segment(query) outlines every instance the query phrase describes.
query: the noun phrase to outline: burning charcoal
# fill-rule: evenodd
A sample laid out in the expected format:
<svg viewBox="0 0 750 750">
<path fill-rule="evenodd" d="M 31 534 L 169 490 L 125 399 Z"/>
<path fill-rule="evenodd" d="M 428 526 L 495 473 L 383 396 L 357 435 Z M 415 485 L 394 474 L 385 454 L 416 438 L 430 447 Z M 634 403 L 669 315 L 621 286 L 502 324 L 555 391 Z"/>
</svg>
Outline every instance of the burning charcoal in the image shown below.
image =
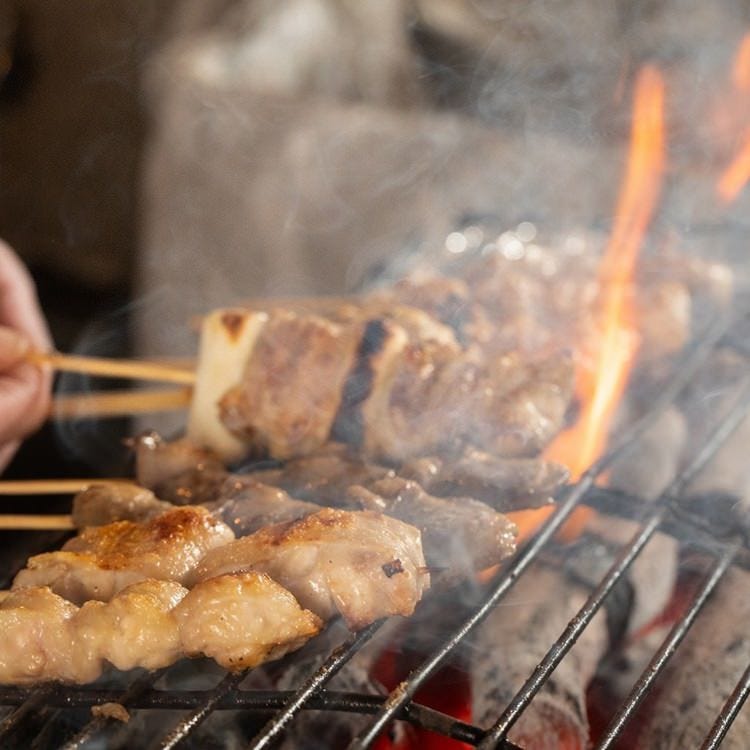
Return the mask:
<svg viewBox="0 0 750 750">
<path fill-rule="evenodd" d="M 583 604 L 589 593 L 585 586 L 575 583 L 561 570 L 544 567 L 531 569 L 520 580 L 504 603 L 493 611 L 479 628 L 474 640 L 475 654 L 471 670 L 474 721 L 481 726 L 491 725 L 537 665 L 549 647 L 560 635 L 573 615 Z M 585 699 L 586 689 L 608 644 L 607 627 L 603 613 L 599 613 L 585 630 L 572 650 L 557 668 L 511 730 L 509 739 L 528 750 L 556 750 L 561 747 L 585 749 L 589 743 L 589 729 Z"/>
<path fill-rule="evenodd" d="M 326 750 L 346 747 L 372 720 L 371 716 L 346 712 L 338 713 L 334 722 L 328 712 L 306 710 L 301 712 L 287 727 L 278 746 L 282 750 L 294 750 L 305 747 L 314 750 Z M 341 622 L 333 622 L 321 636 L 308 644 L 294 656 L 290 663 L 270 664 L 263 667 L 265 675 L 260 687 L 284 690 L 296 690 L 324 662 L 334 648 L 346 640 L 348 632 Z M 376 636 L 355 654 L 327 685 L 328 689 L 346 692 L 384 696 L 386 691 L 373 674 L 373 668 L 401 623 L 391 620 L 381 628 Z M 396 726 L 395 731 L 399 732 L 400 728 Z"/>
<path fill-rule="evenodd" d="M 750 638 L 744 625 L 750 617 L 750 577 L 745 571 L 729 570 L 659 681 L 659 690 L 654 699 L 646 704 L 644 724 L 639 736 L 639 746 L 655 750 L 675 750 L 699 746 L 710 729 L 723 704 L 750 660 Z M 746 710 L 740 712 L 721 746 L 727 750 L 745 750 L 750 733 L 750 713 Z"/>
<path fill-rule="evenodd" d="M 731 350 L 724 349 L 704 368 L 694 380 L 691 390 L 687 396 L 685 410 L 693 438 L 698 445 L 707 438 L 717 414 L 726 414 L 736 396 L 737 384 L 747 369 L 747 359 Z M 718 450 L 710 462 L 691 483 L 688 489 L 688 496 L 724 494 L 734 499 L 738 511 L 745 516 L 750 510 L 750 466 L 746 459 L 748 442 L 750 438 L 750 417 L 743 420 L 739 427 Z M 690 497 L 685 500 L 686 507 L 690 507 Z"/>
</svg>

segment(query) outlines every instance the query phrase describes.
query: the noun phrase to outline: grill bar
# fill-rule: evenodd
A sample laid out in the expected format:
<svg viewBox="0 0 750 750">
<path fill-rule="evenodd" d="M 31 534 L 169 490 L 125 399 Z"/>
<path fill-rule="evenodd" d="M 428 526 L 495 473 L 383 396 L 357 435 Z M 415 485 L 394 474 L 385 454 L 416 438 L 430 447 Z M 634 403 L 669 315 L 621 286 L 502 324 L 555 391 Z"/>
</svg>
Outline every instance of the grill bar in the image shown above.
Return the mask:
<svg viewBox="0 0 750 750">
<path fill-rule="evenodd" d="M 212 712 L 222 698 L 238 686 L 245 676 L 245 672 L 238 673 L 228 673 L 216 687 L 209 693 L 207 698 L 203 703 L 187 716 L 181 720 L 179 724 L 173 728 L 158 746 L 160 750 L 171 750 L 200 725 Z"/>
<path fill-rule="evenodd" d="M 383 624 L 385 620 L 380 620 L 365 628 L 334 650 L 326 661 L 305 682 L 289 701 L 285 708 L 272 718 L 252 741 L 249 747 L 255 750 L 268 747 L 275 737 L 282 731 L 284 727 L 302 708 L 305 704 L 321 690 L 324 684 L 334 676 L 375 634 Z"/>
<path fill-rule="evenodd" d="M 705 466 L 724 442 L 741 423 L 750 409 L 750 377 L 746 377 L 726 416 L 713 431 L 697 455 L 655 502 L 655 508 L 646 518 L 640 530 L 636 532 L 620 553 L 600 583 L 592 593 L 585 604 L 571 620 L 562 635 L 549 650 L 543 659 L 497 721 L 488 732 L 487 736 L 479 746 L 480 750 L 489 750 L 495 747 L 498 741 L 505 737 L 512 726 L 577 640 L 579 636 L 603 604 L 605 599 L 649 541 L 670 509 L 671 504 L 677 501 L 684 488 Z M 731 556 L 724 568 L 730 563 Z"/>
<path fill-rule="evenodd" d="M 731 547 L 716 561 L 687 612 L 672 628 L 669 634 L 651 660 L 611 722 L 595 750 L 606 750 L 612 746 L 635 711 L 645 697 L 654 682 L 672 657 L 692 626 L 695 619 L 718 584 L 732 563 L 736 547 Z"/>
<path fill-rule="evenodd" d="M 750 693 L 750 664 L 724 705 L 711 730 L 701 746 L 700 750 L 716 750 L 722 742 L 730 728 L 732 723 L 742 708 Z"/>
<path fill-rule="evenodd" d="M 137 678 L 124 692 L 118 691 L 111 701 L 100 701 L 104 702 L 115 702 L 125 706 L 131 705 L 135 699 L 139 697 L 151 686 L 157 682 L 168 669 L 163 669 L 156 672 Z M 73 737 L 62 746 L 61 750 L 77 750 L 90 740 L 99 732 L 116 720 L 102 716 L 93 718 Z"/>
<path fill-rule="evenodd" d="M 562 491 L 559 506 L 531 540 L 519 552 L 509 566 L 498 574 L 486 599 L 452 635 L 387 698 L 326 690 L 325 685 L 374 634 L 381 623 L 374 624 L 338 647 L 297 691 L 236 690 L 243 676 L 228 676 L 211 691 L 164 691 L 153 688 L 161 673 L 136 680 L 127 691 L 47 686 L 30 690 L 0 687 L 0 705 L 19 706 L 0 725 L 0 741 L 14 731 L 42 705 L 64 709 L 115 701 L 136 708 L 184 709 L 192 711 L 158 746 L 171 748 L 190 735 L 214 710 L 239 709 L 262 713 L 277 712 L 250 744 L 252 748 L 266 748 L 299 711 L 307 709 L 357 712 L 374 716 L 374 722 L 351 746 L 366 749 L 392 719 L 400 719 L 472 745 L 521 750 L 502 737 L 515 719 L 497 737 L 483 730 L 411 701 L 415 693 L 434 673 L 462 640 L 501 600 L 579 504 L 614 504 L 607 491 L 593 486 L 596 479 L 617 458 L 625 453 L 676 397 L 726 333 L 727 320 L 718 317 L 688 349 L 673 378 L 652 401 L 651 409 L 621 435 L 613 448 L 586 472 L 579 483 Z M 718 427 L 687 471 L 682 473 L 652 509 L 651 504 L 644 522 L 631 507 L 624 513 L 643 524 L 609 571 L 621 570 L 615 579 L 608 574 L 575 619 L 588 614 L 587 607 L 601 588 L 601 599 L 607 596 L 607 581 L 615 582 L 657 529 L 675 533 L 694 526 L 700 530 L 695 545 L 706 549 L 718 560 L 709 577 L 709 581 L 736 561 L 750 568 L 748 549 L 733 547 L 737 557 L 726 559 L 712 530 L 699 526 L 700 519 L 678 505 L 678 495 L 742 419 L 750 404 L 750 379 L 746 379 L 741 390 L 742 409 L 734 412 Z M 750 692 L 750 667 L 719 715 L 705 747 L 717 747 Z M 564 642 L 573 620 L 559 641 L 552 648 L 546 658 L 551 658 L 544 679 L 551 673 L 596 611 L 572 631 L 573 640 Z M 77 750 L 108 724 L 109 720 L 92 719 L 64 748 Z M 527 694 L 525 686 L 505 711 L 517 718 L 544 681 L 529 682 L 533 691 Z M 703 588 L 696 599 L 702 599 L 685 631 L 711 591 Z M 612 512 L 623 515 L 622 508 L 613 507 Z M 641 512 L 647 505 L 638 501 Z"/>
<path fill-rule="evenodd" d="M 534 561 L 547 542 L 553 537 L 593 485 L 597 477 L 629 449 L 685 387 L 725 332 L 727 320 L 721 315 L 709 326 L 707 331 L 686 354 L 676 375 L 654 400 L 651 409 L 621 434 L 619 442 L 587 470 L 576 485 L 566 489 L 558 507 L 514 559 L 510 565 L 499 573 L 489 597 L 454 634 L 400 685 L 393 691 L 372 725 L 351 743 L 350 750 L 366 750 L 412 698 L 416 692 L 442 664 L 455 647 L 476 627 L 503 598 L 521 575 Z"/>
</svg>

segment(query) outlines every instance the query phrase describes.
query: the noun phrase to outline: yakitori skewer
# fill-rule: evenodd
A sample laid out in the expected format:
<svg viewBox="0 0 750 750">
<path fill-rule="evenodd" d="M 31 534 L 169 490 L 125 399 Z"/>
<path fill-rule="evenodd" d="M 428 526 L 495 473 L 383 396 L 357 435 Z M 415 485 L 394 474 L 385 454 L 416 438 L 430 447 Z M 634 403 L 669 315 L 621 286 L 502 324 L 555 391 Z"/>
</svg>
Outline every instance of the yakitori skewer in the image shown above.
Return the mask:
<svg viewBox="0 0 750 750">
<path fill-rule="evenodd" d="M 127 416 L 138 414 L 153 413 L 184 409 L 190 405 L 193 390 L 186 386 L 177 389 L 126 390 L 69 394 L 56 396 L 53 401 L 50 413 L 50 418 L 58 419 L 77 418 L 90 416 L 95 417 Z"/>
<path fill-rule="evenodd" d="M 190 385 L 195 383 L 195 373 L 190 370 L 164 363 L 132 360 L 109 359 L 65 354 L 57 352 L 42 352 L 32 351 L 27 356 L 27 360 L 36 364 L 47 365 L 58 371 L 76 372 L 103 377 L 124 378 Z"/>
<path fill-rule="evenodd" d="M 56 515 L 26 514 L 5 514 L 0 516 L 0 530 L 63 530 L 74 529 L 75 527 L 71 516 L 66 514 Z"/>
<path fill-rule="evenodd" d="M 41 479 L 7 480 L 0 481 L 0 495 L 48 495 L 75 494 L 94 484 L 120 482 L 130 484 L 134 484 L 133 480 L 123 479 L 108 479 L 88 478 L 56 479 Z"/>
</svg>

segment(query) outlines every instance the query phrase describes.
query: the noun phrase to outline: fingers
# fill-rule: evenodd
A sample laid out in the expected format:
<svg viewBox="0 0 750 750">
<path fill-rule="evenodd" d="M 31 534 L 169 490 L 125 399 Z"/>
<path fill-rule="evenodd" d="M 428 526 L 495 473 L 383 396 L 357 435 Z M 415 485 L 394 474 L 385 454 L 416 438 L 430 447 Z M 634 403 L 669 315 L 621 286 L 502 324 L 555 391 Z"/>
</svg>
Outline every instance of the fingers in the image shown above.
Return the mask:
<svg viewBox="0 0 750 750">
<path fill-rule="evenodd" d="M 0 454 L 6 444 L 18 441 L 36 430 L 47 416 L 50 406 L 49 374 L 30 364 L 23 362 L 4 372 L 0 377 Z"/>
<path fill-rule="evenodd" d="M 40 308 L 34 283 L 26 268 L 9 246 L 0 240 L 0 325 L 4 325 L 24 333 L 35 348 L 46 351 L 52 347 L 51 337 L 45 320 Z"/>
<path fill-rule="evenodd" d="M 0 373 L 5 372 L 21 362 L 31 348 L 31 342 L 27 336 L 11 328 L 5 327 L 0 325 Z"/>
</svg>

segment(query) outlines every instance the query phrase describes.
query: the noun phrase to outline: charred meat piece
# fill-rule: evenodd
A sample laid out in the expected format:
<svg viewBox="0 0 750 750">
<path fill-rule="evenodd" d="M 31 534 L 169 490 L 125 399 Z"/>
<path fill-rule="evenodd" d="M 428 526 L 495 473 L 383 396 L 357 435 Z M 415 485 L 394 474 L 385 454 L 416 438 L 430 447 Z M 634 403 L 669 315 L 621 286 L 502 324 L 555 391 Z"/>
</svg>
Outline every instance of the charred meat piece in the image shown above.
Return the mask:
<svg viewBox="0 0 750 750">
<path fill-rule="evenodd" d="M 115 521 L 129 520 L 141 522 L 152 518 L 172 508 L 172 504 L 158 499 L 150 490 L 136 485 L 122 482 L 103 482 L 92 485 L 76 495 L 73 500 L 72 515 L 74 525 L 78 528 L 106 525 Z"/>
<path fill-rule="evenodd" d="M 277 486 L 288 492 L 293 496 L 314 502 L 320 505 L 343 506 L 347 504 L 347 491 L 350 486 L 360 484 L 366 486 L 371 482 L 383 478 L 395 476 L 395 472 L 391 469 L 366 461 L 352 452 L 350 448 L 340 443 L 328 443 L 310 455 L 289 460 L 281 468 L 258 471 L 248 475 L 270 485 Z"/>
<path fill-rule="evenodd" d="M 210 578 L 197 584 L 174 610 L 183 648 L 188 655 L 208 655 L 226 669 L 239 670 L 253 667 L 266 660 L 279 658 L 289 651 L 294 650 L 320 631 L 322 622 L 314 613 L 302 608 L 291 593 L 263 573 L 252 571 Z"/>
<path fill-rule="evenodd" d="M 139 485 L 155 491 L 165 482 L 188 471 L 220 472 L 225 470 L 220 458 L 210 450 L 202 448 L 197 442 L 186 438 L 167 442 L 156 431 L 147 431 L 129 441 L 134 454 L 136 479 Z"/>
<path fill-rule="evenodd" d="M 437 578 L 442 582 L 451 582 L 496 564 L 515 551 L 516 525 L 481 502 L 466 498 L 459 498 L 449 501 L 429 495 L 415 482 L 398 478 L 386 478 L 371 483 L 368 488 L 353 486 L 349 492 L 350 499 L 361 507 L 385 513 L 420 529 L 428 565 L 438 572 Z"/>
<path fill-rule="evenodd" d="M 255 532 L 264 526 L 298 519 L 320 510 L 320 506 L 292 498 L 282 490 L 259 482 L 251 476 L 247 477 L 237 476 L 220 482 L 212 495 L 221 499 L 205 503 L 205 507 L 217 518 L 221 520 L 239 537 Z M 151 491 L 127 484 L 128 490 L 123 492 L 120 483 L 112 482 L 92 486 L 75 496 L 73 502 L 73 523 L 78 528 L 106 525 L 115 521 L 126 520 L 142 523 L 174 509 L 174 505 L 156 498 Z"/>
<path fill-rule="evenodd" d="M 325 509 L 297 521 L 268 527 L 207 554 L 191 577 L 193 581 L 201 581 L 221 574 L 252 570 L 266 573 L 294 594 L 301 604 L 326 620 L 339 612 L 351 629 L 358 629 L 381 617 L 397 614 L 409 616 L 429 584 L 419 531 L 413 527 L 377 513 Z"/>
<path fill-rule="evenodd" d="M 583 586 L 573 583 L 562 570 L 534 567 L 521 578 L 502 607 L 496 608 L 480 626 L 474 638 L 475 656 L 471 669 L 474 720 L 481 726 L 491 726 L 537 665 L 550 646 L 560 636 L 570 619 L 587 598 L 588 592 Z M 576 645 L 556 669 L 510 731 L 509 740 L 529 750 L 556 750 L 561 747 L 585 749 L 589 746 L 589 730 L 585 699 L 587 686 L 608 643 L 605 618 L 599 613 L 583 632 Z M 510 650 L 502 644 L 514 644 Z"/>
<path fill-rule="evenodd" d="M 107 600 L 124 587 L 146 578 L 183 582 L 205 553 L 215 547 L 226 544 L 234 539 L 231 529 L 203 507 L 187 506 L 171 510 L 141 524 L 128 521 L 121 521 L 103 526 L 87 528 L 64 545 L 62 550 L 33 556 L 14 579 L 13 588 L 47 585 L 55 592 L 74 602 L 80 603 L 90 599 Z"/>
<path fill-rule="evenodd" d="M 27 588 L 12 592 L 0 605 L 0 620 L 5 636 L 0 642 L 0 684 L 32 683 L 54 680 L 83 683 L 99 678 L 108 663 L 124 670 L 138 667 L 152 669 L 169 665 L 183 656 L 210 656 L 227 669 L 248 668 L 297 648 L 320 630 L 321 622 L 313 613 L 302 609 L 291 594 L 262 573 L 250 572 L 218 577 L 198 584 L 189 592 L 176 582 L 145 579 L 122 590 L 108 602 L 88 601 L 80 609 L 45 587 Z"/>
<path fill-rule="evenodd" d="M 227 480 L 221 492 L 221 500 L 209 506 L 213 513 L 224 521 L 238 537 L 254 533 L 264 527 L 280 523 L 296 521 L 320 510 L 319 505 L 295 499 L 281 489 L 261 483 L 250 477 L 239 477 Z"/>
<path fill-rule="evenodd" d="M 273 314 L 260 332 L 239 384 L 220 397 L 220 413 L 223 424 L 248 445 L 251 453 L 285 458 L 310 452 L 327 440 L 340 404 L 346 378 L 353 365 L 360 334 L 358 325 L 343 326 L 314 315 L 301 316 L 291 312 L 278 312 Z"/>
<path fill-rule="evenodd" d="M 468 496 L 481 500 L 502 511 L 534 507 L 546 503 L 570 476 L 567 468 L 559 464 L 538 458 L 499 458 L 482 451 L 470 448 L 453 460 L 433 456 L 408 461 L 399 468 L 399 476 L 416 481 L 431 493 L 440 496 Z"/>
<path fill-rule="evenodd" d="M 160 498 L 176 505 L 201 504 L 215 500 L 218 496 L 218 489 L 229 474 L 220 459 L 214 452 L 201 448 L 189 438 L 166 442 L 157 432 L 149 431 L 132 440 L 135 458 L 136 478 L 138 483 L 151 490 Z"/>
<path fill-rule="evenodd" d="M 389 320 L 369 324 L 357 359 L 357 370 L 347 384 L 348 389 L 332 436 L 361 448 L 366 456 L 392 463 L 436 453 L 458 456 L 468 445 L 502 456 L 528 456 L 537 454 L 561 428 L 572 393 L 573 371 L 569 356 L 556 355 L 539 360 L 524 358 L 518 353 L 486 358 L 473 348 L 458 353 L 451 347 L 434 342 L 413 342 L 402 327 Z"/>
</svg>

